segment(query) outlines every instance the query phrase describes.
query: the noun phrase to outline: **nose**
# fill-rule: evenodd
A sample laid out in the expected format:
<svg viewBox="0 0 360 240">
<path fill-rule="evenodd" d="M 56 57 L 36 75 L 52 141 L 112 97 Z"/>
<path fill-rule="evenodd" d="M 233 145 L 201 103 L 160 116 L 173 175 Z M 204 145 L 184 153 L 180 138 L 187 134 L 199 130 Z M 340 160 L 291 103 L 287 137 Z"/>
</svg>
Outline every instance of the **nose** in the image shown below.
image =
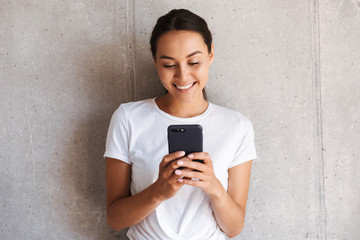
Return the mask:
<svg viewBox="0 0 360 240">
<path fill-rule="evenodd" d="M 189 73 L 188 69 L 184 66 L 179 65 L 178 69 L 177 67 L 176 75 L 175 77 L 181 81 L 186 81 L 188 77 Z"/>
</svg>

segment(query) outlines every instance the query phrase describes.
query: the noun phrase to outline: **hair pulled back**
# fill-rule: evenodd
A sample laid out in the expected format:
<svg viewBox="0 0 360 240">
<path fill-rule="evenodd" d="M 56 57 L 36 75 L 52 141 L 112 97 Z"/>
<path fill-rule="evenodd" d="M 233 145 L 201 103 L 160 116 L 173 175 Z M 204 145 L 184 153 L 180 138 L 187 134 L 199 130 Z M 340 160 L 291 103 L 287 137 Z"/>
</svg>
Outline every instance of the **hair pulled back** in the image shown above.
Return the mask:
<svg viewBox="0 0 360 240">
<path fill-rule="evenodd" d="M 164 34 L 170 31 L 175 30 L 188 30 L 196 32 L 201 34 L 208 49 L 209 54 L 211 51 L 212 39 L 212 35 L 209 29 L 205 20 L 199 16 L 190 11 L 186 9 L 173 9 L 168 13 L 162 16 L 158 19 L 156 24 L 152 32 L 151 38 L 150 40 L 151 50 L 153 58 L 156 58 L 157 44 L 159 37 Z"/>
</svg>

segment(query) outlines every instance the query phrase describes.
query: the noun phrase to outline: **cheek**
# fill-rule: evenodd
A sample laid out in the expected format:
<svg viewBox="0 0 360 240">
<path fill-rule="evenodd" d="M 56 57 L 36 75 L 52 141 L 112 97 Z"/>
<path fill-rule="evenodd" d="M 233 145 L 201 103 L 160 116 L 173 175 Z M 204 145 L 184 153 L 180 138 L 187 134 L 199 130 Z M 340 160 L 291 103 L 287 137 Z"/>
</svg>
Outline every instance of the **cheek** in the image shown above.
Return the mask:
<svg viewBox="0 0 360 240">
<path fill-rule="evenodd" d="M 159 77 L 161 81 L 167 81 L 171 75 L 169 71 L 159 70 L 158 73 Z"/>
<path fill-rule="evenodd" d="M 198 67 L 194 72 L 194 74 L 195 74 L 199 77 L 201 78 L 209 76 L 208 75 L 209 66 L 207 65 L 202 65 Z"/>
</svg>

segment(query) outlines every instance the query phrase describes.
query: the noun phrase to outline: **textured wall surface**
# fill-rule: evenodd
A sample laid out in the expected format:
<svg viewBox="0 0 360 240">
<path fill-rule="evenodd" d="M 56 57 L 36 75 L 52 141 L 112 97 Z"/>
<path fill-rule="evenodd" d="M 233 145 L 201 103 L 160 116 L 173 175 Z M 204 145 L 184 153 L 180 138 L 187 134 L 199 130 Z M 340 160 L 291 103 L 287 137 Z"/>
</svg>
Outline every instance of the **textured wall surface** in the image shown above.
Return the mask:
<svg viewBox="0 0 360 240">
<path fill-rule="evenodd" d="M 215 55 L 207 88 L 210 101 L 240 111 L 254 123 L 258 160 L 253 167 L 245 227 L 242 233 L 236 239 L 360 239 L 360 121 L 360 0 L 296 0 L 224 1 L 224 5 L 217 1 L 134 1 L 106 0 L 100 1 L 68 0 L 60 1 L 0 1 L 0 239 L 126 239 L 126 230 L 115 232 L 107 225 L 105 217 L 105 161 L 103 157 L 107 129 L 113 111 L 122 103 L 161 95 L 163 91 L 152 63 L 149 47 L 149 37 L 157 18 L 174 8 L 187 8 L 206 19 L 214 35 Z"/>
</svg>

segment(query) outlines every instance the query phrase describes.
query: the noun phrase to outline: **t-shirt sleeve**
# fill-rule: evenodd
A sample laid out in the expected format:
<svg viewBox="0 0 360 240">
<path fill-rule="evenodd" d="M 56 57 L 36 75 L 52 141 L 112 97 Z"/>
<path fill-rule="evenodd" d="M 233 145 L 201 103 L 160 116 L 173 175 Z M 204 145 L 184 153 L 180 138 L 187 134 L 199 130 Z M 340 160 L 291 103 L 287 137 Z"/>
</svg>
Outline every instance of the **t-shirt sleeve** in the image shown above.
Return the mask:
<svg viewBox="0 0 360 240">
<path fill-rule="evenodd" d="M 128 129 L 124 109 L 120 104 L 120 107 L 113 113 L 108 130 L 106 141 L 106 147 L 104 155 L 104 159 L 106 157 L 117 159 L 125 162 L 131 164 L 128 151 L 129 141 Z"/>
<path fill-rule="evenodd" d="M 254 160 L 254 163 L 257 157 L 254 140 L 254 129 L 252 124 L 250 120 L 246 119 L 241 123 L 241 131 L 239 134 L 241 135 L 240 142 L 233 161 L 231 163 L 229 167 L 230 168 L 243 163 L 250 160 Z"/>
</svg>

